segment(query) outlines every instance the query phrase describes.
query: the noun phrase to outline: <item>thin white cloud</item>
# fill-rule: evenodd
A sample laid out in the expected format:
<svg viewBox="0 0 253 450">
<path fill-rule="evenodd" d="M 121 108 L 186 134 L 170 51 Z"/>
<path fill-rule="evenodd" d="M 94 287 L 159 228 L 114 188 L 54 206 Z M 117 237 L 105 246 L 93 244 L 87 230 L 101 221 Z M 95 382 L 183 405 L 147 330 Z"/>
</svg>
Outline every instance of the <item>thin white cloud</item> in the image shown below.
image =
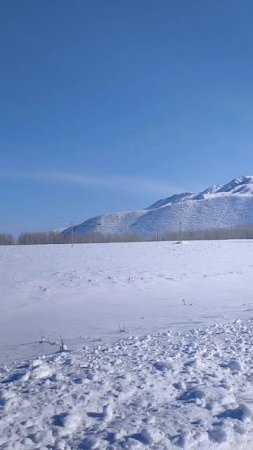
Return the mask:
<svg viewBox="0 0 253 450">
<path fill-rule="evenodd" d="M 0 178 L 16 181 L 17 180 L 26 180 L 55 183 L 60 184 L 65 184 L 88 187 L 91 188 L 104 188 L 113 190 L 116 189 L 126 192 L 137 193 L 141 195 L 146 194 L 151 194 L 155 195 L 166 196 L 184 191 L 185 190 L 181 187 L 173 185 L 165 181 L 145 178 L 136 176 L 114 175 L 105 177 L 101 176 L 93 176 L 77 174 L 77 173 L 53 171 L 47 172 L 38 171 L 36 172 L 0 172 Z"/>
</svg>

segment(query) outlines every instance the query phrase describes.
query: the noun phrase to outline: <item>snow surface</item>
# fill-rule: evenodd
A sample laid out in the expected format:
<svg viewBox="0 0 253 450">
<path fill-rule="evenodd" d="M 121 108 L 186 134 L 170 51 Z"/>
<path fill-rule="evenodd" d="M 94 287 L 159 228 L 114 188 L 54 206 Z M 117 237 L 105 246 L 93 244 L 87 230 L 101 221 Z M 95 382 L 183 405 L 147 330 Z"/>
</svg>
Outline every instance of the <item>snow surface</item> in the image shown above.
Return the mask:
<svg viewBox="0 0 253 450">
<path fill-rule="evenodd" d="M 225 185 L 214 185 L 199 193 L 188 193 L 177 194 L 167 198 L 158 201 L 146 209 L 134 211 L 120 212 L 106 215 L 102 215 L 88 220 L 74 227 L 74 233 L 80 235 L 92 233 L 111 234 L 120 234 L 124 233 L 135 234 L 142 236 L 156 236 L 157 233 L 165 233 L 169 231 L 178 231 L 180 221 L 183 230 L 200 230 L 214 228 L 222 228 L 252 225 L 253 209 L 253 176 L 243 176 L 234 179 Z M 68 229 L 63 233 L 67 234 L 72 231 Z"/>
<path fill-rule="evenodd" d="M 183 328 L 209 324 L 214 322 L 253 317 L 253 306 L 252 293 L 253 289 L 252 272 L 253 241 L 248 240 L 240 241 L 193 241 L 180 245 L 170 242 L 122 243 L 108 244 L 76 244 L 72 249 L 70 245 L 15 246 L 0 246 L 0 362 L 35 355 L 39 352 L 50 352 L 54 350 L 53 343 L 62 337 L 71 348 L 82 343 L 102 338 L 110 341 L 119 339 L 120 328 L 127 328 L 130 333 L 141 335 L 167 328 Z"/>
<path fill-rule="evenodd" d="M 232 324 L 216 325 L 203 329 L 184 332 L 165 332 L 140 338 L 130 337 L 111 346 L 102 344 L 93 350 L 86 346 L 78 352 L 61 352 L 2 368 L 0 375 L 0 449 L 26 450 L 121 449 L 228 449 L 249 450 L 253 448 L 253 426 L 252 422 L 253 402 L 252 382 L 253 378 L 253 323 L 238 321 Z"/>
<path fill-rule="evenodd" d="M 253 333 L 252 264 L 253 241 L 239 241 L 191 242 L 179 245 L 169 242 L 118 244 L 98 244 L 66 246 L 18 246 L 0 247 L 0 449 L 23 450 L 124 449 L 253 449 L 253 390 Z"/>
</svg>

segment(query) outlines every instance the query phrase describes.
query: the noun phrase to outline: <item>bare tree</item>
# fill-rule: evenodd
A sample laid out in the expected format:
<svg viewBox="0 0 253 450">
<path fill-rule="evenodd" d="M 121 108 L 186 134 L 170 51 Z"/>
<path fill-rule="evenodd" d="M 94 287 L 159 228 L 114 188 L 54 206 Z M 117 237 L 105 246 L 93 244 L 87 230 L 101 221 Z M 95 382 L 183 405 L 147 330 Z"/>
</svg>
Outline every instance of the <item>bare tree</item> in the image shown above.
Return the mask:
<svg viewBox="0 0 253 450">
<path fill-rule="evenodd" d="M 5 233 L 1 233 L 0 236 L 0 245 L 12 245 L 16 242 L 15 241 L 14 237 L 10 234 Z"/>
<path fill-rule="evenodd" d="M 99 243 L 122 242 L 156 241 L 158 238 L 162 241 L 178 241 L 178 231 L 163 231 L 165 232 L 159 231 L 153 235 L 142 235 L 127 233 L 120 233 L 104 234 L 95 232 L 82 235 L 75 233 L 71 234 L 64 232 L 26 232 L 19 235 L 17 242 L 18 244 L 23 245 L 54 244 L 62 244 L 81 243 Z M 245 226 L 226 228 L 213 228 L 201 230 L 181 230 L 180 235 L 182 241 L 187 240 L 215 240 L 238 239 L 253 239 L 253 225 Z M 15 243 L 14 238 L 10 235 L 1 234 L 0 237 L 0 244 L 7 245 Z"/>
</svg>

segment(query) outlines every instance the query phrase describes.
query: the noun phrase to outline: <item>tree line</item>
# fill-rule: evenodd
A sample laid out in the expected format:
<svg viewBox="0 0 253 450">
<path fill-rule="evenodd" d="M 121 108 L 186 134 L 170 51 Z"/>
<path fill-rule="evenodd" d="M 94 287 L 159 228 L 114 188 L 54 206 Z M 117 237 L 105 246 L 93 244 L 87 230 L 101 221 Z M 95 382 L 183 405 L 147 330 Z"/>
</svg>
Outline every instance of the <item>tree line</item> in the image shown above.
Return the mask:
<svg viewBox="0 0 253 450">
<path fill-rule="evenodd" d="M 21 233 L 16 239 L 13 235 L 6 233 L 0 233 L 0 245 L 32 245 L 55 244 L 87 243 L 98 243 L 121 242 L 129 242 L 152 241 L 157 240 L 161 241 L 198 240 L 215 240 L 238 239 L 253 239 L 253 225 L 251 226 L 243 226 L 231 228 L 220 228 L 200 230 L 184 231 L 170 231 L 166 232 L 162 231 L 157 231 L 153 236 L 141 236 L 137 234 L 130 234 L 125 233 L 121 234 L 108 234 L 92 233 L 84 235 L 81 235 L 69 233 L 49 232 L 27 232 Z"/>
</svg>

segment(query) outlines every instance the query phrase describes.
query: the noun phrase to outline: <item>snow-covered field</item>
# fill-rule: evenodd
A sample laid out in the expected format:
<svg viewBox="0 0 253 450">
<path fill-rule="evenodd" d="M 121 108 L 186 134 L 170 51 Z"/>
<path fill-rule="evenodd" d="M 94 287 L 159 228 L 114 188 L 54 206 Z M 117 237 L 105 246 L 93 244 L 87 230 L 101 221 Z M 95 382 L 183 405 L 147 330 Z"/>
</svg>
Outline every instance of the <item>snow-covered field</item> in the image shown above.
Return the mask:
<svg viewBox="0 0 253 450">
<path fill-rule="evenodd" d="M 253 258 L 253 241 L 241 241 L 191 242 L 180 245 L 171 242 L 75 245 L 72 249 L 69 245 L 0 247 L 0 361 L 20 359 L 41 353 L 54 351 L 57 347 L 47 344 L 39 344 L 42 337 L 52 343 L 62 337 L 71 349 L 102 337 L 106 341 L 116 340 L 120 337 L 119 328 L 126 328 L 130 334 L 140 335 L 165 329 L 181 329 L 230 320 L 253 317 L 253 282 L 252 278 Z"/>
<path fill-rule="evenodd" d="M 83 449 L 183 449 L 253 449 L 253 300 L 252 295 L 253 241 L 217 241 L 177 244 L 168 242 L 58 246 L 0 247 L 0 449 L 62 450 Z M 61 337 L 69 350 L 59 352 Z"/>
</svg>

